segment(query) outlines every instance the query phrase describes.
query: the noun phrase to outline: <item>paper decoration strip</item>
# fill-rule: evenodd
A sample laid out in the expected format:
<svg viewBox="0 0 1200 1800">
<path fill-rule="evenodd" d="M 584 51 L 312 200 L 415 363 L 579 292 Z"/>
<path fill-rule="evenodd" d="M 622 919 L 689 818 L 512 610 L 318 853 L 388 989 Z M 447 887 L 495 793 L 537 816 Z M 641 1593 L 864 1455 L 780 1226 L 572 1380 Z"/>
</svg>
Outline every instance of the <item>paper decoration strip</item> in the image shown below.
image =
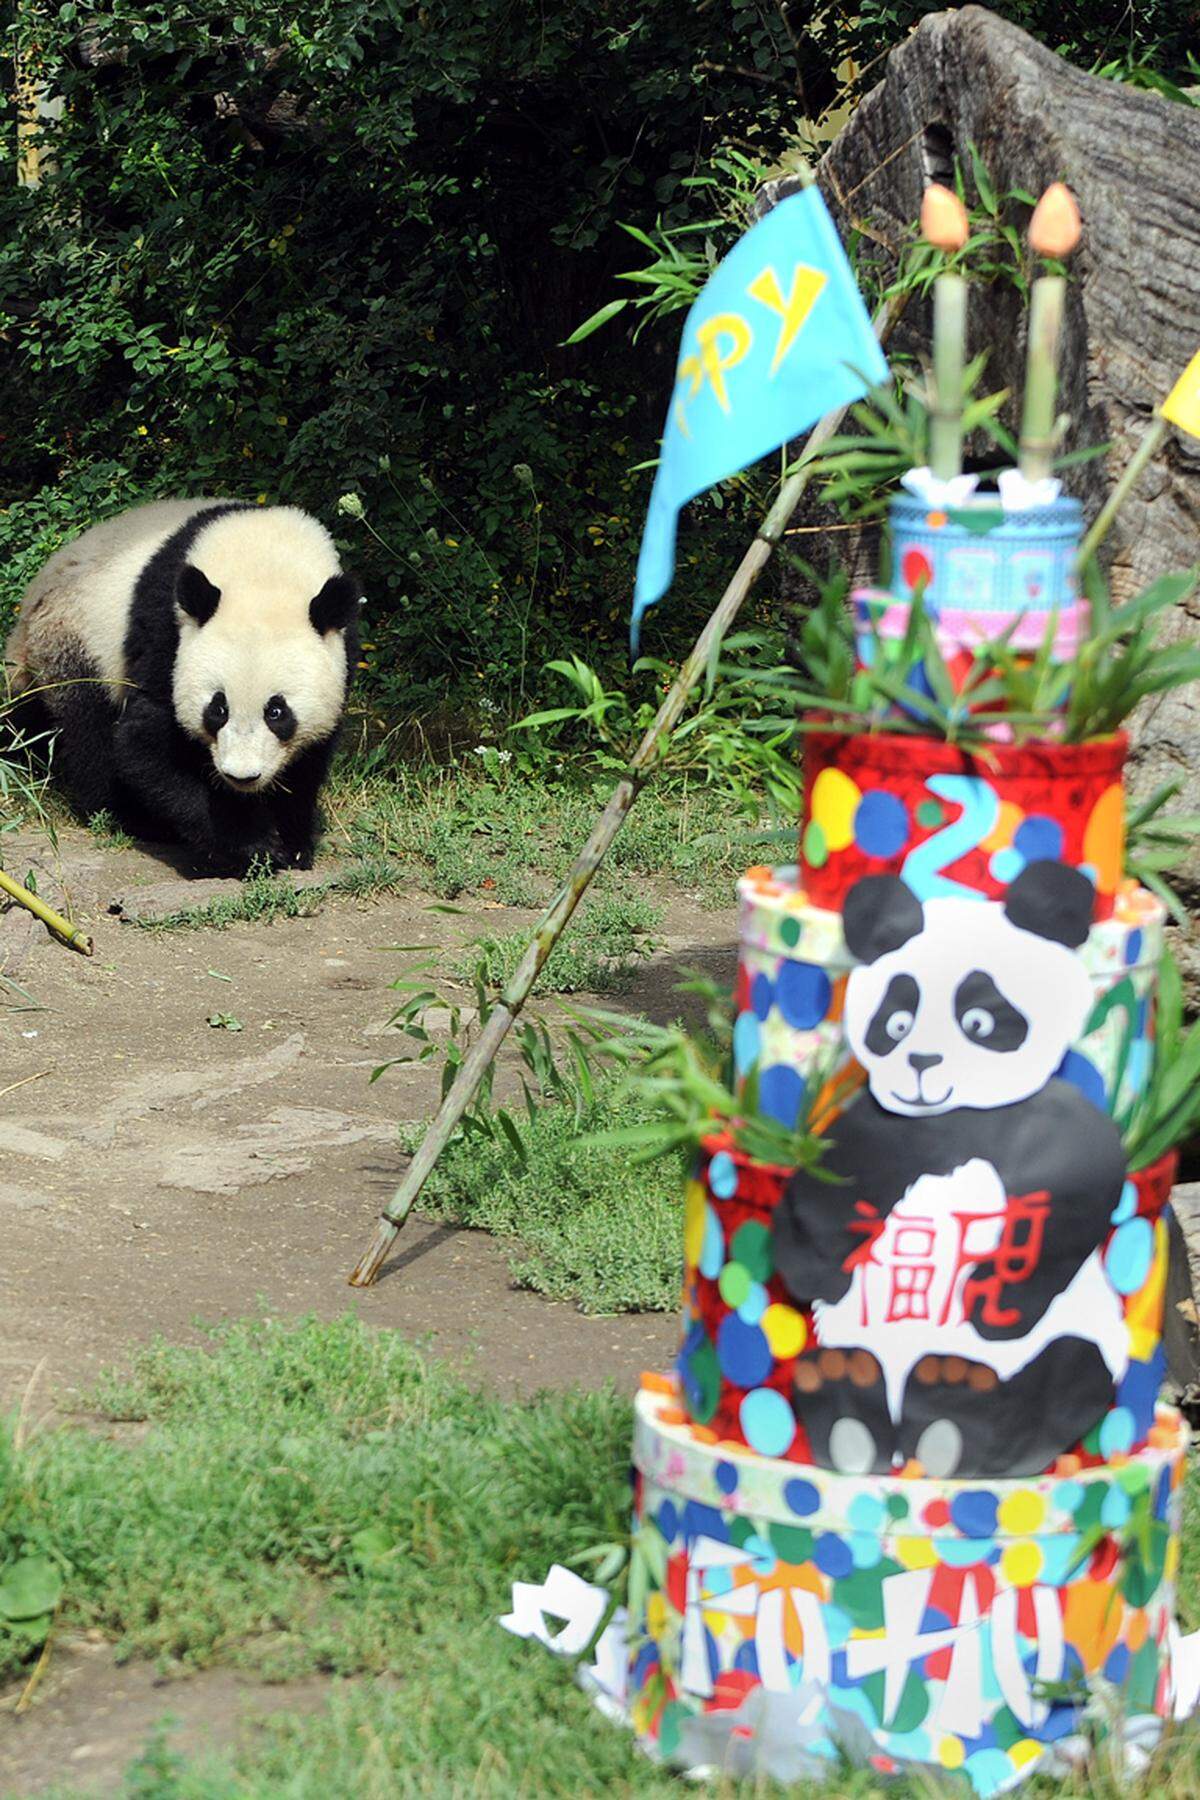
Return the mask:
<svg viewBox="0 0 1200 1800">
<path fill-rule="evenodd" d="M 678 513 L 689 500 L 800 434 L 826 413 L 861 397 L 869 386 L 887 379 L 887 367 L 839 240 L 819 191 L 813 186 L 783 200 L 745 234 L 710 277 L 688 314 L 637 566 L 631 637 L 636 652 L 643 613 L 667 590 L 673 576 Z"/>
<path fill-rule="evenodd" d="M 815 1070 L 828 1079 L 852 1061 L 843 1028 L 844 989 L 852 960 L 845 944 L 840 913 L 810 904 L 794 867 L 751 869 L 739 882 L 739 960 L 735 991 L 734 1064 L 739 1088 L 754 1069 L 760 1080 L 760 1105 L 785 1123 L 793 1123 Z M 1150 892 L 1131 885 L 1118 892 L 1112 917 L 1094 924 L 1079 953 L 1092 983 L 1093 1007 L 1084 1032 L 1069 1049 L 1060 1073 L 1099 1107 L 1122 1120 L 1145 1089 L 1151 1072 L 1157 971 L 1164 947 L 1165 906 Z"/>
<path fill-rule="evenodd" d="M 1128 745 L 1123 734 L 1082 744 L 989 745 L 986 761 L 942 740 L 906 737 L 901 748 L 891 736 L 811 732 L 806 735 L 804 821 L 800 841 L 800 881 L 815 904 L 839 910 L 851 885 L 865 874 L 899 873 L 919 899 L 958 895 L 998 898 L 1029 863 L 1052 859 L 1089 870 L 1095 884 L 1094 916 L 1100 920 L 1111 915 L 1124 868 L 1124 792 L 1121 779 Z"/>
<path fill-rule="evenodd" d="M 1081 1728 L 1083 1708 L 1098 1678 L 1116 1689 L 1127 1716 L 1167 1718 L 1171 1712 L 1171 1634 L 1185 1432 L 1177 1414 L 1162 1410 L 1158 1444 L 1122 1464 L 1069 1477 L 971 1484 L 880 1477 L 865 1481 L 762 1459 L 732 1447 L 699 1445 L 657 1415 L 662 1399 L 642 1393 L 636 1402 L 634 1558 L 644 1599 L 630 1612 L 630 1694 L 634 1727 L 650 1752 L 682 1766 L 727 1766 L 724 1751 L 741 1742 L 746 1770 L 790 1780 L 796 1743 L 833 1759 L 847 1746 L 846 1719 L 859 1721 L 867 1742 L 856 1754 L 881 1773 L 918 1765 L 963 1772 L 981 1797 L 999 1793 L 1035 1771 L 1063 1737 Z"/>
</svg>

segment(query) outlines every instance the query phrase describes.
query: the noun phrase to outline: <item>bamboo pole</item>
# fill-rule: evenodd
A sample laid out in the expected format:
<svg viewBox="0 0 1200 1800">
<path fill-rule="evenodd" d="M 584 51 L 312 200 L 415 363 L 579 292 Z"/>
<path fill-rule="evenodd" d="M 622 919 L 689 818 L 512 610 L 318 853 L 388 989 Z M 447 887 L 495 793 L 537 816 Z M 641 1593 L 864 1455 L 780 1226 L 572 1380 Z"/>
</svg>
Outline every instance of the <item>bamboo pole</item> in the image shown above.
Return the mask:
<svg viewBox="0 0 1200 1800">
<path fill-rule="evenodd" d="M 0 891 L 7 894 L 41 921 L 53 935 L 67 946 L 90 958 L 93 953 L 93 940 L 24 886 L 0 869 Z"/>
<path fill-rule="evenodd" d="M 1018 466 L 1028 481 L 1042 480 L 1052 474 L 1056 434 L 1055 424 L 1061 334 L 1067 284 L 1063 275 L 1043 274 L 1032 282 L 1027 338 L 1026 379 L 1019 443 Z M 1072 194 L 1061 182 L 1055 182 L 1043 193 L 1029 221 L 1028 240 L 1031 250 L 1038 256 L 1062 262 L 1077 247 L 1081 229 L 1080 215 Z"/>
<path fill-rule="evenodd" d="M 809 436 L 805 462 L 789 476 L 690 653 L 558 893 L 543 916 L 503 994 L 466 1058 L 389 1205 L 383 1210 L 373 1240 L 349 1278 L 350 1286 L 370 1286 L 429 1176 L 531 992 L 539 974 L 624 823 L 663 746 L 685 710 L 693 688 L 699 683 L 757 578 L 770 557 L 810 480 L 813 455 L 839 430 L 847 409 L 843 407 L 821 419 Z M 880 343 L 886 343 L 908 297 L 902 292 L 882 303 L 872 321 Z"/>
<path fill-rule="evenodd" d="M 962 473 L 964 386 L 967 328 L 967 283 L 960 273 L 947 269 L 934 279 L 933 354 L 933 404 L 930 417 L 929 464 L 932 475 L 946 482 Z M 949 257 L 964 249 L 969 237 L 969 218 L 958 194 L 934 183 L 924 193 L 919 226 L 923 240 Z"/>
<path fill-rule="evenodd" d="M 1074 565 L 1076 572 L 1081 571 L 1107 534 L 1116 515 L 1144 468 L 1160 447 L 1166 436 L 1167 422 L 1160 413 L 1155 413 L 1138 446 L 1083 539 L 1077 552 Z"/>
</svg>

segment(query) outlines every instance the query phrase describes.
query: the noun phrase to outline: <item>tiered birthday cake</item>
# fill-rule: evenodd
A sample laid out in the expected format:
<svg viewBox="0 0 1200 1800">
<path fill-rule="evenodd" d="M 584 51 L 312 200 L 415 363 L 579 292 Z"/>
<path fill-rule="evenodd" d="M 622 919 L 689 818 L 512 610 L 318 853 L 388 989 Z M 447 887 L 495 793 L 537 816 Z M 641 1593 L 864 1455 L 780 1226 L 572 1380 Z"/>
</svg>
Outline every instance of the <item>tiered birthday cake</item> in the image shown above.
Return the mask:
<svg viewBox="0 0 1200 1800">
<path fill-rule="evenodd" d="M 824 1140 L 812 1167 L 756 1163 L 729 1133 L 708 1139 L 686 1192 L 684 1326 L 675 1377 L 645 1385 L 638 1401 L 630 1667 L 634 1725 L 653 1753 L 690 1767 L 750 1766 L 784 1779 L 843 1752 L 876 1766 L 962 1769 L 983 1796 L 1014 1786 L 1077 1734 L 1098 1696 L 1129 1725 L 1167 1717 L 1182 1424 L 1158 1399 L 1171 1158 L 1132 1168 L 1125 1144 L 1153 1070 L 1155 987 L 1165 915 L 1157 898 L 1123 878 L 1124 739 L 1016 741 L 1001 717 L 967 748 L 908 730 L 847 733 L 810 720 L 798 864 L 741 879 L 734 1080 L 761 1115 Z M 1081 524 L 1074 501 L 942 490 L 919 479 L 893 506 L 890 587 L 854 596 L 863 664 L 905 639 L 913 604 L 925 606 L 946 668 L 967 670 L 989 641 L 1052 637 L 1064 661 L 1089 622 L 1069 576 Z"/>
</svg>

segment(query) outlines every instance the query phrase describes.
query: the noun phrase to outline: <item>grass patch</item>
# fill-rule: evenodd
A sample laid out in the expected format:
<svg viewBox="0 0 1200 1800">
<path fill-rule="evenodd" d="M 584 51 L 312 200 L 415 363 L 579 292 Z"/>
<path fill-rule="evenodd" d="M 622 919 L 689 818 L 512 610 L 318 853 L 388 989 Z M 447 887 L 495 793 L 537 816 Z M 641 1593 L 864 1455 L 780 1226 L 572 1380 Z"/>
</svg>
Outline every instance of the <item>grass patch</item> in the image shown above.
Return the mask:
<svg viewBox="0 0 1200 1800">
<path fill-rule="evenodd" d="M 14 1550 L 52 1558 L 65 1575 L 60 1628 L 100 1627 L 121 1652 L 197 1668 L 223 1661 L 271 1679 L 325 1671 L 332 1677 L 328 1707 L 308 1717 L 270 1717 L 243 1749 L 187 1762 L 159 1730 L 128 1772 L 124 1800 L 325 1800 L 332 1795 L 551 1799 L 598 1794 L 679 1800 L 680 1782 L 641 1759 L 630 1736 L 600 1719 L 557 1660 L 497 1628 L 513 1579 L 541 1577 L 547 1565 L 622 1534 L 626 1518 L 630 1408 L 610 1392 L 548 1396 L 526 1405 L 488 1399 L 390 1333 L 345 1318 L 333 1323 L 247 1322 L 215 1330 L 208 1350 L 156 1346 L 140 1355 L 129 1379 L 103 1382 L 97 1403 L 104 1419 L 149 1422 L 138 1442 L 72 1426 L 36 1435 L 19 1453 L 0 1435 L 0 1568 Z M 1170 1746 L 1140 1783 L 1098 1772 L 1066 1785 L 1032 1782 L 1029 1796 L 1189 1800 L 1200 1788 L 1200 1750 L 1194 1733 Z M 879 1776 L 863 1770 L 788 1790 L 801 1800 L 880 1800 Z M 887 1789 L 899 1800 L 928 1800 L 929 1784 L 918 1777 Z M 723 1782 L 710 1792 L 766 1797 L 765 1784 Z M 31 1654 L 7 1638 L 0 1646 L 9 1674 Z"/>
<path fill-rule="evenodd" d="M 502 1139 L 491 1141 L 476 1133 L 454 1139 L 433 1171 L 419 1200 L 421 1212 L 515 1240 L 508 1257 L 515 1280 L 553 1299 L 575 1301 L 584 1312 L 673 1311 L 679 1304 L 684 1158 L 670 1156 L 636 1167 L 627 1156 L 592 1148 L 587 1137 L 602 1130 L 639 1122 L 643 1116 L 631 1100 L 615 1109 L 616 1080 L 598 1087 L 594 1105 L 580 1111 L 559 1101 L 543 1104 L 518 1120 L 525 1158 L 520 1163 Z M 417 1128 L 408 1139 L 414 1148 L 423 1128 Z"/>
<path fill-rule="evenodd" d="M 221 895 L 208 902 L 154 918 L 135 921 L 144 929 L 155 931 L 224 929 L 236 923 L 270 923 L 281 918 L 311 917 L 331 894 L 366 899 L 400 886 L 404 875 L 399 865 L 382 856 L 362 855 L 333 876 L 298 889 L 288 875 L 259 870 L 252 872 L 234 892 Z"/>
<path fill-rule="evenodd" d="M 602 894 L 585 903 L 572 920 L 571 927 L 555 947 L 539 980 L 539 991 L 564 994 L 579 993 L 602 994 L 626 983 L 639 961 L 654 952 L 655 944 L 651 934 L 662 921 L 662 909 L 644 896 L 627 892 Z M 530 932 L 526 929 L 501 935 L 475 938 L 452 972 L 459 981 L 472 982 L 481 978 L 488 987 L 502 990 L 515 971 L 528 944 Z"/>
<path fill-rule="evenodd" d="M 609 796 L 612 783 L 518 773 L 497 781 L 481 776 L 469 762 L 448 768 L 397 766 L 384 775 L 364 776 L 349 758 L 336 770 L 328 807 L 332 842 L 339 834 L 355 851 L 415 862 L 426 885 L 441 898 L 454 899 L 463 893 L 484 892 L 507 905 L 538 906 L 565 874 Z M 668 788 L 648 788 L 640 797 L 597 879 L 600 886 L 630 877 L 666 876 L 703 892 L 718 904 L 729 904 L 732 882 L 748 863 L 777 853 L 778 845 L 764 849 L 764 833 L 751 832 L 731 801 L 699 785 L 679 782 Z"/>
</svg>

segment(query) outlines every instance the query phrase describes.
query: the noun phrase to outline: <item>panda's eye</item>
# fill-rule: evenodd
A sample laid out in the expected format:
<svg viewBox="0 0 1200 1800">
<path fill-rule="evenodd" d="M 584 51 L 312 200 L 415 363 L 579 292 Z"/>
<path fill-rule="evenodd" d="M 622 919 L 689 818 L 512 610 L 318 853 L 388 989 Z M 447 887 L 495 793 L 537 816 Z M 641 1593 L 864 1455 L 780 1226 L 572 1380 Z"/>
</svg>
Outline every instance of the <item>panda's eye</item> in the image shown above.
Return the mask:
<svg viewBox="0 0 1200 1800">
<path fill-rule="evenodd" d="M 281 695 L 276 694 L 270 697 L 264 707 L 263 717 L 268 728 L 284 743 L 293 736 L 297 727 L 296 717 L 286 699 Z"/>
<path fill-rule="evenodd" d="M 204 709 L 203 722 L 207 731 L 214 735 L 228 722 L 229 714 L 228 703 L 224 691 L 217 690 Z"/>
<path fill-rule="evenodd" d="M 875 1056 L 885 1057 L 912 1032 L 921 1002 L 921 992 L 915 979 L 906 972 L 892 976 L 884 995 L 865 1032 L 863 1042 L 866 1051 Z"/>
<path fill-rule="evenodd" d="M 967 974 L 959 984 L 954 997 L 954 1012 L 960 1028 L 968 1041 L 986 1047 L 989 1052 L 1008 1053 L 1018 1050 L 1026 1041 L 1029 1029 L 1027 1018 L 1001 993 L 993 977 L 980 969 Z"/>
</svg>

